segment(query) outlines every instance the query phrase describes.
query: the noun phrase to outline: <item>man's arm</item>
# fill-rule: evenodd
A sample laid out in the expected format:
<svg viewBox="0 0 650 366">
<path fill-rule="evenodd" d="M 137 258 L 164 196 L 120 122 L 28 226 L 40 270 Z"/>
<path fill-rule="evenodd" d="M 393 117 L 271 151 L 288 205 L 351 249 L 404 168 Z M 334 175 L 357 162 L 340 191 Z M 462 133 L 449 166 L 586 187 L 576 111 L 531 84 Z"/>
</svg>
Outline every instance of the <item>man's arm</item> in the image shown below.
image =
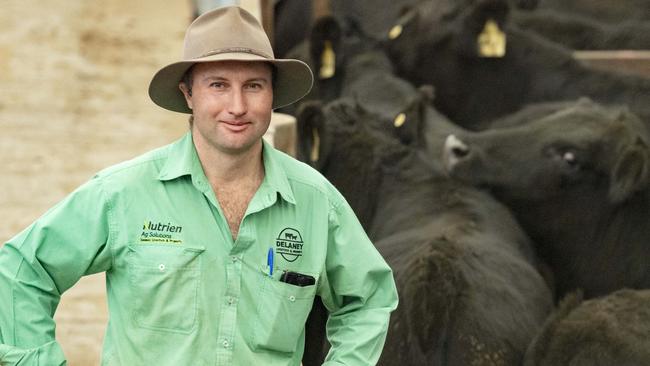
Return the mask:
<svg viewBox="0 0 650 366">
<path fill-rule="evenodd" d="M 0 366 L 46 365 L 59 366 L 66 365 L 65 357 L 60 347 L 56 341 L 52 341 L 37 348 L 31 349 L 23 349 L 16 347 L 3 344 L 0 344 Z"/>
<path fill-rule="evenodd" d="M 81 187 L 51 209 L 34 223 L 0 248 L 0 365 L 63 365 L 65 361 L 62 350 L 55 340 L 55 325 L 53 317 L 62 293 L 78 281 L 81 276 L 110 268 L 111 257 L 106 245 L 109 232 L 108 217 L 109 207 L 97 180 L 93 180 Z"/>
<path fill-rule="evenodd" d="M 390 314 L 397 306 L 398 298 L 392 272 L 368 238 L 350 207 L 344 200 L 334 207 L 330 216 L 330 232 L 329 245 L 326 263 L 326 275 L 321 286 L 321 295 L 323 302 L 330 312 L 327 328 L 327 333 L 331 348 L 324 365 L 376 365 L 383 348 L 388 328 Z"/>
</svg>

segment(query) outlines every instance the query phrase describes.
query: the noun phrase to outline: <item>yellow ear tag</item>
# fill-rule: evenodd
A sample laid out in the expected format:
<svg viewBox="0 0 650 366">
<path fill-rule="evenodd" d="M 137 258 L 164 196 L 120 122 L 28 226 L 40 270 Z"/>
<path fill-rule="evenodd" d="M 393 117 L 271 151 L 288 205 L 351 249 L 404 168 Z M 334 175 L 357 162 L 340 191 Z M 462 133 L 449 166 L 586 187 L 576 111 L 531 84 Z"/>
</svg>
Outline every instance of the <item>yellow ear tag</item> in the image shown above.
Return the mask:
<svg viewBox="0 0 650 366">
<path fill-rule="evenodd" d="M 393 40 L 399 37 L 401 34 L 403 30 L 403 28 L 401 24 L 397 24 L 391 28 L 388 34 L 389 39 L 392 40 Z"/>
<path fill-rule="evenodd" d="M 499 58 L 504 56 L 506 52 L 506 34 L 500 30 L 498 25 L 493 19 L 488 19 L 485 24 L 482 33 L 479 34 L 477 41 L 478 52 L 481 57 Z"/>
<path fill-rule="evenodd" d="M 313 141 L 312 148 L 310 154 L 310 159 L 313 164 L 319 160 L 320 142 L 320 138 L 317 130 L 316 129 L 312 129 L 312 133 Z"/>
<path fill-rule="evenodd" d="M 330 41 L 325 41 L 324 48 L 323 52 L 321 56 L 321 66 L 319 72 L 319 79 L 327 79 L 333 77 L 335 73 L 335 66 L 336 68 L 335 62 L 336 62 L 335 58 L 335 54 L 333 50 L 332 45 Z"/>
<path fill-rule="evenodd" d="M 403 113 L 401 113 L 395 118 L 394 123 L 394 127 L 398 128 L 402 126 L 406 121 L 406 115 Z"/>
</svg>

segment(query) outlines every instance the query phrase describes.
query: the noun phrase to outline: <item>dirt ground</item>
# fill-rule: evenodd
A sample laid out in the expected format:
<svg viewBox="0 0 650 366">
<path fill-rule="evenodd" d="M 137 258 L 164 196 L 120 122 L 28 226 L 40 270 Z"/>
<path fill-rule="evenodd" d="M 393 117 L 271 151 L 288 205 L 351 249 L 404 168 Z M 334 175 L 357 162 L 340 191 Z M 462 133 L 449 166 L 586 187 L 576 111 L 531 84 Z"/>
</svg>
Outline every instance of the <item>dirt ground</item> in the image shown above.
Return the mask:
<svg viewBox="0 0 650 366">
<path fill-rule="evenodd" d="M 17 0 L 0 0 L 0 159 L 2 177 L 0 184 L 0 244 L 5 242 L 27 226 L 54 204 L 101 169 L 175 140 L 187 129 L 186 116 L 163 110 L 152 103 L 147 96 L 148 82 L 157 68 L 180 57 L 184 31 L 190 16 L 188 2 L 179 0 L 162 3 L 156 0 L 112 0 L 100 2 L 77 0 L 55 1 Z M 71 365 L 98 365 L 106 317 L 103 276 L 95 275 L 83 279 L 64 296 L 55 316 L 58 323 L 57 334 Z"/>
</svg>

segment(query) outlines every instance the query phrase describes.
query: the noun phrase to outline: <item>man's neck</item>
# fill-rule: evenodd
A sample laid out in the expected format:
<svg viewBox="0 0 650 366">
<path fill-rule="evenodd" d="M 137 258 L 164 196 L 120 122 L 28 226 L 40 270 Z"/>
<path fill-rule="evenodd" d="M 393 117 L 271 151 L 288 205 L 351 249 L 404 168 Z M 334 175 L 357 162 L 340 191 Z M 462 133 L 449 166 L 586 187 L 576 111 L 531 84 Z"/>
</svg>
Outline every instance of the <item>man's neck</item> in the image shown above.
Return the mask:
<svg viewBox="0 0 650 366">
<path fill-rule="evenodd" d="M 264 179 L 265 174 L 262 157 L 262 145 L 261 141 L 250 149 L 240 154 L 232 154 L 213 148 L 202 146 L 195 141 L 198 155 L 205 174 L 220 205 L 230 230 L 233 240 L 237 239 L 239 227 L 252 198 Z"/>
<path fill-rule="evenodd" d="M 249 150 L 241 154 L 233 154 L 213 149 L 197 149 L 200 161 L 206 177 L 213 187 L 223 185 L 237 184 L 238 182 L 254 180 L 260 182 L 264 175 L 264 171 L 262 155 L 262 144 L 261 142 Z"/>
</svg>

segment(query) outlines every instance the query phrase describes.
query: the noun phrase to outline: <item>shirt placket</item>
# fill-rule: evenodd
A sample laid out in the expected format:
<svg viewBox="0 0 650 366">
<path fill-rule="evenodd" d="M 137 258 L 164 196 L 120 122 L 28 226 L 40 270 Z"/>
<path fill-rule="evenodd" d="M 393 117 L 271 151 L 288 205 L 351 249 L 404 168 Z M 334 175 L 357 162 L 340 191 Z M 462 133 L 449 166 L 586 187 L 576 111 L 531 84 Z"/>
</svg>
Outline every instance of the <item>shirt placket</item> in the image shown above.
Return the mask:
<svg viewBox="0 0 650 366">
<path fill-rule="evenodd" d="M 237 306 L 240 298 L 241 288 L 242 265 L 243 253 L 237 243 L 240 241 L 241 233 L 237 241 L 233 243 L 230 238 L 230 231 L 212 190 L 207 183 L 201 179 L 197 179 L 197 186 L 203 191 L 223 239 L 218 245 L 224 247 L 230 246 L 230 252 L 224 262 L 226 271 L 225 282 L 225 289 L 223 297 L 220 299 L 221 303 L 218 321 L 219 326 L 217 332 L 216 366 L 232 365 L 237 316 Z"/>
<path fill-rule="evenodd" d="M 231 365 L 233 352 L 237 318 L 237 304 L 240 297 L 241 287 L 242 265 L 242 253 L 231 253 L 226 263 L 226 289 L 224 294 L 222 310 L 219 323 L 218 336 L 217 365 Z"/>
<path fill-rule="evenodd" d="M 237 238 L 229 254 L 229 257 L 226 263 L 226 285 L 223 310 L 220 315 L 220 323 L 218 332 L 219 336 L 218 342 L 219 346 L 217 354 L 218 365 L 233 365 L 233 352 L 236 347 L 245 347 L 245 345 L 234 345 L 235 335 L 237 330 L 238 302 L 241 296 L 241 286 L 243 273 L 242 269 L 243 265 L 243 257 L 247 249 L 249 249 L 253 241 L 250 230 L 251 225 L 246 222 L 250 221 L 250 217 L 245 217 L 242 221 Z"/>
</svg>

